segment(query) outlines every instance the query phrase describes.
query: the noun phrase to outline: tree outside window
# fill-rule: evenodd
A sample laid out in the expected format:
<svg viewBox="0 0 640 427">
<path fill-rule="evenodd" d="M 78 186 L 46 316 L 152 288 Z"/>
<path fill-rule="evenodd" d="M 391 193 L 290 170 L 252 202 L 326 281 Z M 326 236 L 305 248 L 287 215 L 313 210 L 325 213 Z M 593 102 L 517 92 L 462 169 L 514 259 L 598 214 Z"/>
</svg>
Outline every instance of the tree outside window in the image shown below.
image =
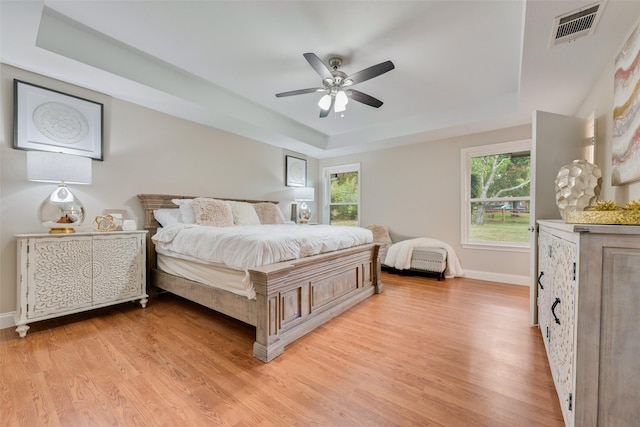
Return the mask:
<svg viewBox="0 0 640 427">
<path fill-rule="evenodd" d="M 529 230 L 530 178 L 530 149 L 519 151 L 503 151 L 508 148 L 518 148 L 518 145 L 500 144 L 492 150 L 486 147 L 463 150 L 467 181 L 465 203 L 464 224 L 463 243 L 487 245 L 509 246 L 529 246 L 530 234 Z"/>
<path fill-rule="evenodd" d="M 325 212 L 328 219 L 328 223 L 332 225 L 338 225 L 357 226 L 359 223 L 359 209 L 360 195 L 359 172 L 359 165 L 346 165 L 344 166 L 333 167 L 324 169 L 325 180 L 325 184 L 328 194 Z"/>
</svg>

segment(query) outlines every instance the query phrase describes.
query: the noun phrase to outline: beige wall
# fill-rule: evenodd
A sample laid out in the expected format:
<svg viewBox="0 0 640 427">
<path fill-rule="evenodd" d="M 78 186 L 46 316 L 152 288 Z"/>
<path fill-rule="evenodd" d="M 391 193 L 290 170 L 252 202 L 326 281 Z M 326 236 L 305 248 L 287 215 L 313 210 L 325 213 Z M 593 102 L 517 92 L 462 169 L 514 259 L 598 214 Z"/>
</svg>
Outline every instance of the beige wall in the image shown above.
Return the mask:
<svg viewBox="0 0 640 427">
<path fill-rule="evenodd" d="M 524 284 L 528 284 L 529 268 L 529 253 L 523 252 L 465 249 L 461 247 L 461 158 L 461 148 L 526 139 L 531 138 L 531 125 L 512 128 L 451 139 L 337 158 L 320 160 L 319 169 L 329 166 L 353 163 L 361 163 L 361 225 L 382 224 L 389 226 L 392 232 L 407 235 L 436 238 L 453 246 L 457 253 L 467 274 L 475 277 Z"/>
<path fill-rule="evenodd" d="M 104 209 L 126 209 L 141 225 L 142 211 L 136 196 L 139 193 L 167 193 L 275 200 L 280 201 L 285 218 L 289 217 L 292 190 L 284 186 L 284 154 L 304 156 L 198 124 L 173 117 L 97 93 L 2 64 L 0 78 L 2 117 L 0 137 L 0 247 L 1 259 L 0 282 L 0 326 L 7 326 L 8 319 L 15 309 L 16 299 L 16 253 L 14 233 L 45 231 L 38 221 L 36 212 L 40 204 L 56 186 L 26 181 L 26 151 L 12 149 L 13 85 L 14 78 L 96 101 L 104 104 L 104 162 L 93 161 L 93 184 L 89 186 L 76 185 L 71 188 L 84 204 L 87 211 L 86 227 Z M 310 186 L 317 175 L 317 160 L 308 158 L 308 174 Z"/>
</svg>

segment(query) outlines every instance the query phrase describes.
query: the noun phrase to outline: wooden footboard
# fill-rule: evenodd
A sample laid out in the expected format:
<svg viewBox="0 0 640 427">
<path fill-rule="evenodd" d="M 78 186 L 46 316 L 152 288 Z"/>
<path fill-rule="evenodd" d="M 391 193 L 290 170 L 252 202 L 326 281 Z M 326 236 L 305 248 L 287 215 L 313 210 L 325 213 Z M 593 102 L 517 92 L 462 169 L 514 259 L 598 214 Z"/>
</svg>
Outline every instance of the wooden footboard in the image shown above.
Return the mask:
<svg viewBox="0 0 640 427">
<path fill-rule="evenodd" d="M 286 345 L 338 315 L 375 293 L 380 293 L 384 287 L 380 281 L 378 254 L 379 246 L 371 244 L 301 259 L 296 261 L 273 264 L 250 270 L 250 274 L 257 295 L 256 340 L 253 349 L 254 357 L 267 362 L 282 354 Z"/>
<path fill-rule="evenodd" d="M 256 300 L 250 300 L 227 291 L 168 274 L 157 269 L 155 248 L 151 239 L 158 226 L 153 216 L 153 209 L 175 207 L 170 200 L 176 198 L 194 198 L 188 196 L 139 194 L 145 213 L 145 229 L 149 230 L 147 246 L 149 271 L 147 275 L 149 288 L 160 288 L 252 325 L 256 327 L 256 340 L 253 347 L 253 355 L 260 360 L 267 362 L 282 354 L 285 346 L 375 293 L 382 292 L 383 286 L 380 280 L 381 263 L 379 259 L 379 245 L 370 244 L 285 262 L 263 266 L 249 271 L 257 296 Z"/>
</svg>

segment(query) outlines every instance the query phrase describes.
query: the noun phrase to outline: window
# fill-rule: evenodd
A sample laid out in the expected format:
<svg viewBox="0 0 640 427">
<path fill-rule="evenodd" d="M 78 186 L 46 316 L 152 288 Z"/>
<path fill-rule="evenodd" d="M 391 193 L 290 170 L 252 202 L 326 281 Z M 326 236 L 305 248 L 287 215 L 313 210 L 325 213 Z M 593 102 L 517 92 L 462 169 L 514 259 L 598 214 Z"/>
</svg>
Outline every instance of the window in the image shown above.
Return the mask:
<svg viewBox="0 0 640 427">
<path fill-rule="evenodd" d="M 529 248 L 530 160 L 531 140 L 527 140 L 462 149 L 462 170 L 465 174 L 462 184 L 462 235 L 462 245 L 497 246 L 502 247 Z"/>
<path fill-rule="evenodd" d="M 360 164 L 352 164 L 346 165 L 323 168 L 325 201 L 323 214 L 324 222 L 334 225 L 339 225 L 358 226 L 360 218 Z"/>
</svg>

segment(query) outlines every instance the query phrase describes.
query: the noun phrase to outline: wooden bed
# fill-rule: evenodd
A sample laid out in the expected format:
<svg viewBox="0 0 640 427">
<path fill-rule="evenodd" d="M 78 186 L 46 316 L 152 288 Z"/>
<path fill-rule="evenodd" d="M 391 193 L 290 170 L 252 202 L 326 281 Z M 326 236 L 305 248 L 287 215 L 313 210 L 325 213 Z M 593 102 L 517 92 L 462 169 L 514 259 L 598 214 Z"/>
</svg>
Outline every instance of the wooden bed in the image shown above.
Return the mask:
<svg viewBox="0 0 640 427">
<path fill-rule="evenodd" d="M 144 210 L 144 228 L 149 231 L 147 235 L 147 278 L 150 291 L 155 287 L 173 293 L 256 327 L 256 339 L 253 346 L 253 355 L 264 362 L 268 362 L 283 353 L 285 346 L 372 295 L 383 291 L 383 285 L 380 280 L 381 263 L 379 259 L 379 245 L 369 244 L 290 261 L 272 264 L 249 270 L 257 296 L 255 300 L 157 270 L 155 247 L 151 238 L 159 226 L 152 212 L 160 208 L 178 208 L 171 200 L 193 198 L 198 196 L 151 194 L 138 194 Z M 254 200 L 224 199 L 254 203 L 263 202 Z"/>
</svg>

